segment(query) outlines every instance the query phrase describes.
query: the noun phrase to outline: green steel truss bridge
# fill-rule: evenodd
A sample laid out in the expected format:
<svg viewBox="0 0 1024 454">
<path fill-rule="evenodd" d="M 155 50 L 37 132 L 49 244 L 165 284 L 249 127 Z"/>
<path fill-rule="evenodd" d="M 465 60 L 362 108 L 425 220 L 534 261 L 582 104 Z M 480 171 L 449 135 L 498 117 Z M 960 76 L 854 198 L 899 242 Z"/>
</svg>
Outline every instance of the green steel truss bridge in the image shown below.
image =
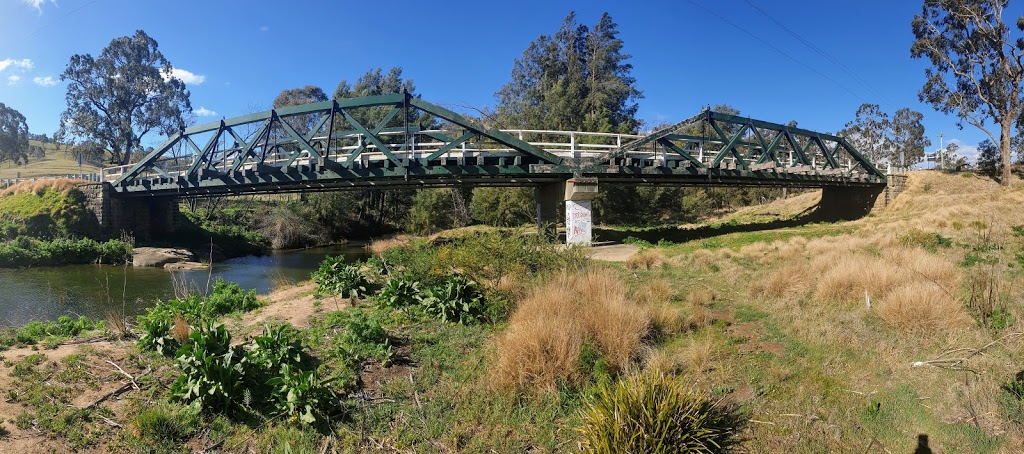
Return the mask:
<svg viewBox="0 0 1024 454">
<path fill-rule="evenodd" d="M 104 169 L 102 176 L 116 196 L 208 196 L 254 193 L 300 192 L 363 188 L 474 186 L 539 186 L 576 179 L 622 184 L 811 187 L 884 187 L 886 176 L 842 137 L 706 110 L 682 122 L 644 135 L 613 134 L 585 132 L 492 129 L 450 110 L 406 94 L 387 95 L 334 100 L 272 110 L 190 127 L 174 135 L 134 165 Z M 441 126 L 428 129 L 415 122 L 424 114 L 436 119 L 428 123 Z M 358 118 L 378 118 L 364 125 Z"/>
</svg>

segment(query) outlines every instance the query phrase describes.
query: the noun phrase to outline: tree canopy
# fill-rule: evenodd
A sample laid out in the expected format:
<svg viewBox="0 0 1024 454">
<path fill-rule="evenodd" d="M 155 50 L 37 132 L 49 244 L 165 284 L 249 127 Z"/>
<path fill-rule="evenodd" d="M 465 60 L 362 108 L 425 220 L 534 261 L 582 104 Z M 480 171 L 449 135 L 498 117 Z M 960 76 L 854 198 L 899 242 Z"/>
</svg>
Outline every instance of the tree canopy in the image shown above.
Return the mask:
<svg viewBox="0 0 1024 454">
<path fill-rule="evenodd" d="M 956 115 L 962 124 L 967 123 L 983 131 L 998 147 L 1002 165 L 1002 184 L 1009 184 L 1012 128 L 1019 123 L 1022 105 L 1021 83 L 1024 79 L 1024 38 L 1010 36 L 1010 28 L 1003 22 L 1002 15 L 1009 0 L 924 0 L 921 15 L 914 16 L 912 29 L 916 39 L 911 48 L 911 57 L 927 59 L 932 66 L 925 70 L 926 80 L 919 94 L 919 98 L 941 112 Z M 1024 30 L 1024 17 L 1017 20 L 1017 31 Z M 998 126 L 998 133 L 994 133 L 988 126 L 989 120 Z"/>
<path fill-rule="evenodd" d="M 185 128 L 187 116 L 192 112 L 188 91 L 183 81 L 173 77 L 171 64 L 159 50 L 157 42 L 139 29 L 134 35 L 114 38 L 96 59 L 91 54 L 77 54 L 72 56 L 60 80 L 69 82 L 66 95 L 67 109 L 61 114 L 61 124 L 58 134 L 62 141 L 70 143 L 93 141 L 101 144 L 111 153 L 111 163 L 123 165 L 131 161 L 132 153 L 139 150 L 142 138 L 150 132 L 169 135 Z"/>
<path fill-rule="evenodd" d="M 636 102 L 642 95 L 631 72 L 630 55 L 623 53 L 623 41 L 619 38 L 617 25 L 608 13 L 604 13 L 592 29 L 578 23 L 574 12 L 570 13 L 555 36 L 543 35 L 529 45 L 520 58 L 515 61 L 510 80 L 496 95 L 499 99 L 496 115 L 501 127 L 631 133 L 639 129 L 640 121 L 635 118 L 638 106 Z"/>
<path fill-rule="evenodd" d="M 0 162 L 11 161 L 16 164 L 27 163 L 30 148 L 29 143 L 29 133 L 25 117 L 17 110 L 0 103 Z"/>
<path fill-rule="evenodd" d="M 931 141 L 925 134 L 925 128 L 922 122 L 924 115 L 908 108 L 903 108 L 894 113 L 891 117 L 876 104 L 865 103 L 858 108 L 853 121 L 848 122 L 838 134 L 844 137 L 860 152 L 874 163 L 884 161 L 903 166 L 910 166 L 924 156 L 926 148 L 931 145 Z"/>
</svg>

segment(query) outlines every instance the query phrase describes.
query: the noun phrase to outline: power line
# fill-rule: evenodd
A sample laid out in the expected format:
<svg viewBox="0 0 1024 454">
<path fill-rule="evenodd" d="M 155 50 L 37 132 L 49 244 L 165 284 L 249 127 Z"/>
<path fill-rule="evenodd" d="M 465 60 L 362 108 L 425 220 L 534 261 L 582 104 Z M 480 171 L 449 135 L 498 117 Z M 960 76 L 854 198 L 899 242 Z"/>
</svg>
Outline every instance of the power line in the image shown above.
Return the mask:
<svg viewBox="0 0 1024 454">
<path fill-rule="evenodd" d="M 840 61 L 832 55 L 816 46 L 789 28 L 784 24 L 755 4 L 750 0 L 744 0 L 747 4 L 769 19 L 789 34 L 797 39 L 805 45 L 837 66 L 849 75 L 862 86 L 880 98 L 892 108 L 896 108 L 893 102 L 883 94 L 870 85 Z"/>
<path fill-rule="evenodd" d="M 0 25 L 5 25 L 15 16 L 23 9 L 28 5 L 28 2 L 23 1 L 20 7 L 16 8 L 11 14 L 4 19 L 5 20 L 0 21 Z"/>
<path fill-rule="evenodd" d="M 799 60 L 777 47 L 742 27 L 713 11 L 693 0 L 687 0 L 692 4 L 711 14 L 728 24 L 755 39 L 798 64 L 804 67 L 839 87 L 861 101 L 862 103 L 866 103 L 866 100 L 856 93 L 829 76 L 821 72 L 809 65 Z"/>
<path fill-rule="evenodd" d="M 21 41 L 22 42 L 30 38 L 39 32 L 46 28 L 84 8 L 90 6 L 98 0 L 92 0 L 87 3 L 75 9 L 70 11 L 64 15 L 59 17 L 48 23 L 38 28 L 24 37 Z"/>
</svg>

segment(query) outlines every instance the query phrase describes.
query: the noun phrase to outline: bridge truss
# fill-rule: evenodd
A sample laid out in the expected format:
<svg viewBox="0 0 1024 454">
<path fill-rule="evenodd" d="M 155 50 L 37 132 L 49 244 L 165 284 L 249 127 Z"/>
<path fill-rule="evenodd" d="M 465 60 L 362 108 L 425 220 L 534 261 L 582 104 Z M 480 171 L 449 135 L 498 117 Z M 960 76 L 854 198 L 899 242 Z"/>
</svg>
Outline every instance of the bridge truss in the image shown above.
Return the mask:
<svg viewBox="0 0 1024 454">
<path fill-rule="evenodd" d="M 125 196 L 162 195 L 194 196 L 270 192 L 320 191 L 347 188 L 420 187 L 463 185 L 490 186 L 531 186 L 577 178 L 596 178 L 603 182 L 678 185 L 759 185 L 808 187 L 885 185 L 885 176 L 842 137 L 707 110 L 683 122 L 643 135 L 527 130 L 496 130 L 442 107 L 403 93 L 350 99 L 339 99 L 267 111 L 188 128 L 174 135 L 136 164 L 103 170 L 103 179 Z"/>
</svg>

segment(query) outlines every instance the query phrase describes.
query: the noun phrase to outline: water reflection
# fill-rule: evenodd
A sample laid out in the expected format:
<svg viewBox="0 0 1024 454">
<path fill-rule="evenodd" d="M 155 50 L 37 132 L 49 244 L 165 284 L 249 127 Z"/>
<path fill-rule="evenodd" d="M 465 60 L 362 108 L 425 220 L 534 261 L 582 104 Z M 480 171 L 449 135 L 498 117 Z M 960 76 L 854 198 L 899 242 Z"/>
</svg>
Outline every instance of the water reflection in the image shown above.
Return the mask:
<svg viewBox="0 0 1024 454">
<path fill-rule="evenodd" d="M 112 311 L 117 314 L 123 309 L 129 316 L 141 313 L 159 299 L 168 299 L 174 297 L 175 281 L 192 289 L 206 289 L 208 281 L 220 278 L 238 283 L 241 287 L 263 293 L 270 291 L 274 281 L 296 282 L 308 279 L 326 255 L 345 255 L 348 260 L 362 259 L 369 256 L 362 247 L 346 245 L 275 253 L 261 257 L 242 257 L 215 264 L 212 270 L 179 271 L 172 273 L 163 270 L 117 266 L 84 265 L 19 269 L 0 269 L 0 326 L 18 326 L 33 320 L 50 320 L 62 315 L 82 315 L 103 320 Z"/>
</svg>

